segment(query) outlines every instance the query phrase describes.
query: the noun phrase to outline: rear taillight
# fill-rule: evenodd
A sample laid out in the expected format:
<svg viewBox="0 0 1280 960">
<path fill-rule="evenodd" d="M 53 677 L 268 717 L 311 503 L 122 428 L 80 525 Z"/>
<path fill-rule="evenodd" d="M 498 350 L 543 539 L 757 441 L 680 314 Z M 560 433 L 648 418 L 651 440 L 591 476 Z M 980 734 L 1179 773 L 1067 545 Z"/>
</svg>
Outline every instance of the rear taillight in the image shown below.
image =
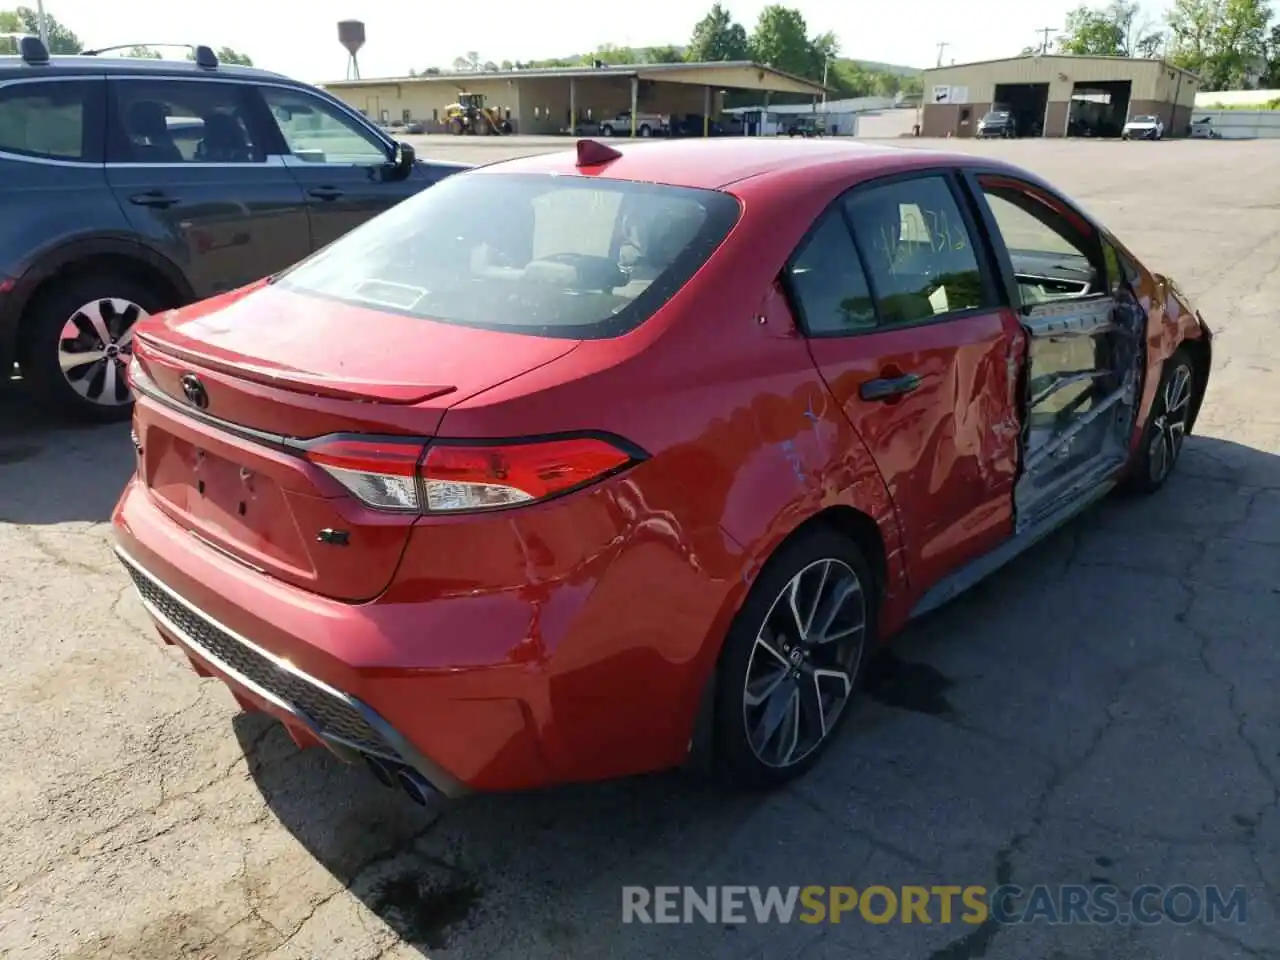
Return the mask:
<svg viewBox="0 0 1280 960">
<path fill-rule="evenodd" d="M 423 455 L 422 444 L 397 440 L 355 439 L 333 439 L 320 442 L 306 452 L 307 459 L 321 467 L 360 500 L 369 506 L 384 510 L 418 512 L 420 505 L 416 468 Z"/>
<path fill-rule="evenodd" d="M 621 443 L 600 436 L 577 436 L 530 441 L 500 442 L 407 442 L 396 439 L 346 438 L 320 441 L 308 449 L 306 458 L 326 471 L 362 502 L 375 509 L 426 514 L 486 510 L 539 502 L 591 484 L 635 464 L 643 455 Z"/>
</svg>

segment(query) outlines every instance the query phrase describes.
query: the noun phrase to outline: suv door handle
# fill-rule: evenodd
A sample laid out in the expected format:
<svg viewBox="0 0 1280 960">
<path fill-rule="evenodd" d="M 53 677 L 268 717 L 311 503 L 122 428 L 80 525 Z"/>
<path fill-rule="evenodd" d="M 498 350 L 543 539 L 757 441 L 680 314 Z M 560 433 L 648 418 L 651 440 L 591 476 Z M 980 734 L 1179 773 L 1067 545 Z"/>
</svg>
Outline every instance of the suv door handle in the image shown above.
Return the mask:
<svg viewBox="0 0 1280 960">
<path fill-rule="evenodd" d="M 345 192 L 335 187 L 325 186 L 310 189 L 307 194 L 314 198 L 327 201 L 335 200 L 341 198 Z"/>
<path fill-rule="evenodd" d="M 152 190 L 130 196 L 130 202 L 136 205 L 160 208 L 167 208 L 179 202 L 178 198 L 169 195 L 160 190 Z"/>
<path fill-rule="evenodd" d="M 884 401 L 893 399 L 914 391 L 920 387 L 922 380 L 917 374 L 906 374 L 897 377 L 879 378 L 867 381 L 862 384 L 859 391 L 861 399 L 868 401 Z"/>
</svg>

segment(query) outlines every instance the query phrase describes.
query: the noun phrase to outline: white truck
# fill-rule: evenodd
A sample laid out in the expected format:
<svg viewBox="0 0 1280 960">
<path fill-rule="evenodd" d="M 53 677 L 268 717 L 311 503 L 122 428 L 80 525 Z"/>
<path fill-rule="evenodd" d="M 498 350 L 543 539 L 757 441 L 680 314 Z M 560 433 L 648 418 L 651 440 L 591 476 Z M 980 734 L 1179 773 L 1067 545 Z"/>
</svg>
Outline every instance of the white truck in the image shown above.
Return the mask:
<svg viewBox="0 0 1280 960">
<path fill-rule="evenodd" d="M 1124 126 L 1122 132 L 1122 140 L 1162 140 L 1164 132 L 1164 126 L 1162 121 L 1154 115 L 1142 115 L 1131 118 Z"/>
<path fill-rule="evenodd" d="M 654 113 L 637 112 L 635 120 L 635 135 L 642 137 L 661 136 L 669 135 L 670 129 L 670 116 Z M 607 137 L 632 135 L 631 111 L 622 111 L 614 118 L 602 121 L 599 126 L 601 135 Z"/>
</svg>

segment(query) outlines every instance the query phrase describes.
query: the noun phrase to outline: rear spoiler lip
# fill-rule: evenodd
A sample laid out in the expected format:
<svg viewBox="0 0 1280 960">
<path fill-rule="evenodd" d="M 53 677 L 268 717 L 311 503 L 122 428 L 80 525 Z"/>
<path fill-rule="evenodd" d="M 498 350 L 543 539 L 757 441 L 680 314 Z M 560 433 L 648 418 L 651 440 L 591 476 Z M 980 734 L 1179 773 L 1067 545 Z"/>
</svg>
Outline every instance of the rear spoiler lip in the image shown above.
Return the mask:
<svg viewBox="0 0 1280 960">
<path fill-rule="evenodd" d="M 457 392 L 457 386 L 390 382 L 326 377 L 284 367 L 262 366 L 247 362 L 230 362 L 201 351 L 179 346 L 140 331 L 134 337 L 144 349 L 167 355 L 187 363 L 247 381 L 295 393 L 329 398 L 388 405 L 412 405 Z"/>
</svg>

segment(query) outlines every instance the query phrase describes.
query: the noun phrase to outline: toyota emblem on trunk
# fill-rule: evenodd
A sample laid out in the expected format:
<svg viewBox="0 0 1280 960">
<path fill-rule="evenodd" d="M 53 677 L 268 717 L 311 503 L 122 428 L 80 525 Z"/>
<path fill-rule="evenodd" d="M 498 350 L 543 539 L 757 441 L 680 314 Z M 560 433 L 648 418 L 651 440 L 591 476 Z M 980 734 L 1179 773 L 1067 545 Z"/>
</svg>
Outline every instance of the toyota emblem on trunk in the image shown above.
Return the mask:
<svg viewBox="0 0 1280 960">
<path fill-rule="evenodd" d="M 209 398 L 204 386 L 198 377 L 193 374 L 186 374 L 181 377 L 180 383 L 183 393 L 187 401 L 197 408 L 202 410 L 207 408 L 209 404 Z"/>
</svg>

